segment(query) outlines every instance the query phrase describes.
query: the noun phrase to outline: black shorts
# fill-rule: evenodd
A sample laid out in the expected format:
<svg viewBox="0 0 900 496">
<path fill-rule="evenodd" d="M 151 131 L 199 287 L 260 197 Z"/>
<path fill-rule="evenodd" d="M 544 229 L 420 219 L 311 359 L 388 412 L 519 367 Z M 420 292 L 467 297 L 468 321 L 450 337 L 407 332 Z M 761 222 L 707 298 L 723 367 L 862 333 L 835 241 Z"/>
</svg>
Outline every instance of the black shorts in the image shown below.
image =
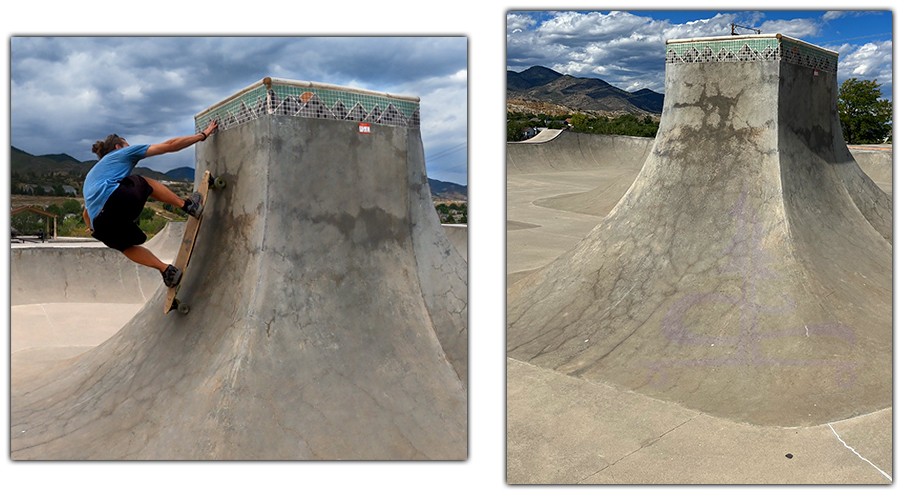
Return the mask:
<svg viewBox="0 0 900 496">
<path fill-rule="evenodd" d="M 130 176 L 122 180 L 117 188 L 107 200 L 103 208 L 93 221 L 93 237 L 103 242 L 106 246 L 121 251 L 137 245 L 143 244 L 146 240 L 146 236 L 139 227 L 137 221 L 146 203 L 152 192 L 152 188 L 142 176 Z"/>
</svg>

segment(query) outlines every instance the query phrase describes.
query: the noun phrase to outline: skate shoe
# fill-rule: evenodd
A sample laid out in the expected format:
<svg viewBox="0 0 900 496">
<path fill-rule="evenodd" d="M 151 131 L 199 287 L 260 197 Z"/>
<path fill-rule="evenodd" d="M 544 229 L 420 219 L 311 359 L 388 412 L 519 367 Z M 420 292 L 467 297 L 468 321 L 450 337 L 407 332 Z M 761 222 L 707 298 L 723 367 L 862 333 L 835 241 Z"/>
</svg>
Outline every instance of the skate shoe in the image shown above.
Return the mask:
<svg viewBox="0 0 900 496">
<path fill-rule="evenodd" d="M 175 288 L 180 282 L 181 277 L 182 279 L 183 272 L 172 265 L 169 265 L 163 273 L 163 280 L 165 285 L 170 288 Z"/>
<path fill-rule="evenodd" d="M 186 199 L 185 204 L 182 208 L 187 214 L 191 216 L 199 219 L 200 216 L 203 210 L 202 199 L 202 195 L 198 192 L 194 192 L 191 197 Z"/>
</svg>

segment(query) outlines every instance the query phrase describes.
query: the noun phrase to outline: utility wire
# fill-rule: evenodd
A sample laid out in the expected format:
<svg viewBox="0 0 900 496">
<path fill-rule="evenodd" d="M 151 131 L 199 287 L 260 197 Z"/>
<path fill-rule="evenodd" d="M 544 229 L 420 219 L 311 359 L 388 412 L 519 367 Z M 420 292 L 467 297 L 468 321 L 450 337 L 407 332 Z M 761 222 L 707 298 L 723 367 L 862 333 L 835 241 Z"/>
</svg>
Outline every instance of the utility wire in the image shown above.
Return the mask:
<svg viewBox="0 0 900 496">
<path fill-rule="evenodd" d="M 461 149 L 451 150 L 446 150 L 443 152 L 438 153 L 426 158 L 426 161 L 428 161 L 447 156 L 459 151 L 463 151 L 466 149 L 464 148 L 459 148 Z"/>
<path fill-rule="evenodd" d="M 893 34 L 889 32 L 887 33 L 876 34 L 864 36 L 837 40 L 823 42 L 819 42 L 822 44 L 831 43 L 835 43 L 863 39 L 872 38 L 880 36 L 890 35 Z"/>
<path fill-rule="evenodd" d="M 448 155 L 457 151 L 463 147 L 467 146 L 467 141 L 463 142 L 446 149 L 435 153 L 428 157 L 426 157 L 426 161 L 431 160 L 442 157 Z"/>
<path fill-rule="evenodd" d="M 457 170 L 467 166 L 468 165 L 467 162 L 465 163 L 458 164 L 450 167 L 445 168 L 444 170 L 449 171 Z"/>
</svg>

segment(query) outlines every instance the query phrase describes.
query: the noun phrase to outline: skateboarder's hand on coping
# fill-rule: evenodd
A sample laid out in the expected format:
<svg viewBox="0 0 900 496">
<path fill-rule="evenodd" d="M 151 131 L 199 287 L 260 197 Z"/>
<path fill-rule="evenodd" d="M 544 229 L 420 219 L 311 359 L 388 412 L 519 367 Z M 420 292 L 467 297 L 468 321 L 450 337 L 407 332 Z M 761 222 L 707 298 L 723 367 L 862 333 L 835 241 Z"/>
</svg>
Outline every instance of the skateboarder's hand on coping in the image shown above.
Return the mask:
<svg viewBox="0 0 900 496">
<path fill-rule="evenodd" d="M 210 121 L 210 122 L 204 133 L 207 137 L 212 134 L 212 132 L 216 130 L 218 126 L 217 122 L 218 121 L 214 119 Z"/>
<path fill-rule="evenodd" d="M 179 151 L 198 142 L 206 139 L 213 131 L 217 129 L 218 125 L 216 120 L 212 120 L 204 132 L 193 135 L 174 138 L 158 144 L 150 145 L 146 152 L 145 157 L 149 157 Z"/>
</svg>

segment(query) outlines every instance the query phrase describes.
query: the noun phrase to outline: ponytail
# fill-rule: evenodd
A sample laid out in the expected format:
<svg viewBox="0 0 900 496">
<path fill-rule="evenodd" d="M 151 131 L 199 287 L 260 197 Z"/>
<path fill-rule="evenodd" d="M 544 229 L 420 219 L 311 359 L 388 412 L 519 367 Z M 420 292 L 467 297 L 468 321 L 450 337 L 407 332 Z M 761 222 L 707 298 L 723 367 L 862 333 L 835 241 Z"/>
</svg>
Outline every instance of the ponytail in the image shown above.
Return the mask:
<svg viewBox="0 0 900 496">
<path fill-rule="evenodd" d="M 124 139 L 115 134 L 113 134 L 108 136 L 105 140 L 101 141 L 100 140 L 96 141 L 92 147 L 92 153 L 96 154 L 100 160 L 107 154 L 115 149 L 116 145 L 122 144 L 126 143 Z"/>
</svg>

